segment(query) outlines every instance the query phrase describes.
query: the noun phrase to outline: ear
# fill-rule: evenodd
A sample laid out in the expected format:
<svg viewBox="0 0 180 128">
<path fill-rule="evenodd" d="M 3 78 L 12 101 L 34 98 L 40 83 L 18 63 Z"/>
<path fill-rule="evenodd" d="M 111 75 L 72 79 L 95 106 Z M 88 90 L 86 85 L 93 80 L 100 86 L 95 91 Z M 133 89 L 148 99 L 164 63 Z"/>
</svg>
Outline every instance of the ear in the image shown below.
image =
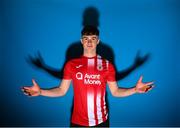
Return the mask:
<svg viewBox="0 0 180 128">
<path fill-rule="evenodd" d="M 81 44 L 83 44 L 82 39 L 80 39 Z"/>
<path fill-rule="evenodd" d="M 100 39 L 98 39 L 97 44 L 101 43 L 100 42 Z"/>
</svg>

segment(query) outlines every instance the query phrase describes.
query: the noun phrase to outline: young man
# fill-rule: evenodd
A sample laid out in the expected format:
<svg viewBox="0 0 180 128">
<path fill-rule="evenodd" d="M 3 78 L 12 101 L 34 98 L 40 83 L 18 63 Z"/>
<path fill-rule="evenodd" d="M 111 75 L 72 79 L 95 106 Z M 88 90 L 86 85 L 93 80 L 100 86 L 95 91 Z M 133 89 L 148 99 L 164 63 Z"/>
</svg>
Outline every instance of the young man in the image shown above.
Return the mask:
<svg viewBox="0 0 180 128">
<path fill-rule="evenodd" d="M 69 88 L 71 82 L 72 80 L 74 92 L 74 107 L 71 122 L 71 126 L 100 126 L 107 127 L 109 126 L 108 119 L 108 113 L 105 98 L 106 88 L 106 84 L 108 85 L 113 96 L 118 97 L 122 97 L 129 96 L 136 93 L 144 93 L 152 89 L 153 82 L 149 82 L 143 83 L 142 80 L 142 75 L 136 85 L 132 88 L 119 88 L 115 79 L 115 73 L 114 66 L 107 60 L 96 54 L 96 48 L 99 43 L 99 31 L 96 27 L 90 26 L 85 26 L 81 32 L 82 36 L 81 41 L 83 48 L 83 55 L 79 58 L 68 61 L 65 66 L 64 71 L 64 75 L 62 80 L 60 84 L 57 88 L 49 89 L 45 90 L 40 88 L 38 84 L 32 79 L 33 85 L 32 87 L 23 87 L 22 91 L 27 95 L 32 96 L 39 96 L 39 95 L 52 97 L 56 97 L 65 95 Z"/>
</svg>

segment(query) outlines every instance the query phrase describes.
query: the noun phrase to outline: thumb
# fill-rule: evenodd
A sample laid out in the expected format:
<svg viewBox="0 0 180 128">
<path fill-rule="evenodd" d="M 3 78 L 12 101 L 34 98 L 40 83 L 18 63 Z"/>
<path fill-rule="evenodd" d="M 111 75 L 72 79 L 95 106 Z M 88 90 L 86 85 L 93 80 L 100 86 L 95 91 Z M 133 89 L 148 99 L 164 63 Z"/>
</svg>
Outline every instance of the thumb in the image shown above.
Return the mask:
<svg viewBox="0 0 180 128">
<path fill-rule="evenodd" d="M 34 86 L 37 86 L 37 84 L 35 80 L 33 79 L 32 78 L 32 82 Z"/>
<path fill-rule="evenodd" d="M 138 81 L 138 82 L 142 82 L 143 76 L 141 75 Z"/>
</svg>

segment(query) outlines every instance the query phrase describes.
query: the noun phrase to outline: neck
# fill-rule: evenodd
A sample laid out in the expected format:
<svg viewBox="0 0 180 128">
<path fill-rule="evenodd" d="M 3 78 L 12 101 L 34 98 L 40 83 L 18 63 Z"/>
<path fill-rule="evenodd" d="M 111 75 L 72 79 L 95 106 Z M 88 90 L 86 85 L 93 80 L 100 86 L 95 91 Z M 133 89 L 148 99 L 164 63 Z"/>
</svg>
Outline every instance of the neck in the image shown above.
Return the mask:
<svg viewBox="0 0 180 128">
<path fill-rule="evenodd" d="M 96 52 L 85 52 L 84 50 L 83 56 L 90 57 L 92 57 L 96 56 Z"/>
</svg>

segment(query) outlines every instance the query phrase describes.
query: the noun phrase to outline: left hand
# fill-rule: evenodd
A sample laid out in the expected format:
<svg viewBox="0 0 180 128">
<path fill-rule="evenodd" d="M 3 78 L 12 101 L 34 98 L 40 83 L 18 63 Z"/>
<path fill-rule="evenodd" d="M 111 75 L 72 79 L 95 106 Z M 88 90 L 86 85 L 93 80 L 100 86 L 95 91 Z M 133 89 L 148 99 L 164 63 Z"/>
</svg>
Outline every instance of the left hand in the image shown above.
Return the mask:
<svg viewBox="0 0 180 128">
<path fill-rule="evenodd" d="M 139 93 L 144 93 L 150 91 L 154 86 L 154 82 L 146 82 L 144 83 L 142 82 L 143 76 L 141 76 L 137 83 L 135 87 L 136 92 Z"/>
</svg>

